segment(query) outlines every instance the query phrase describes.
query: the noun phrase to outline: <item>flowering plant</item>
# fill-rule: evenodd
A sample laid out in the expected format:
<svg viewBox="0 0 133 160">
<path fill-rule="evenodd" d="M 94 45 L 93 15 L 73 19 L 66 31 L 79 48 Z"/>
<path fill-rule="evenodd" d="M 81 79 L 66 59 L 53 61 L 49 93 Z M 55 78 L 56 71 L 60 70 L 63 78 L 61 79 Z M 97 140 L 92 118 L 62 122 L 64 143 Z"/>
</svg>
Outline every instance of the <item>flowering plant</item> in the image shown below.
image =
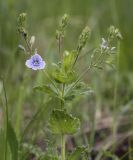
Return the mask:
<svg viewBox="0 0 133 160">
<path fill-rule="evenodd" d="M 25 65 L 29 68 L 33 70 L 44 70 L 44 73 L 50 81 L 48 84 L 44 84 L 41 86 L 35 86 L 34 90 L 43 92 L 51 97 L 57 98 L 60 102 L 60 106 L 57 108 L 53 108 L 48 121 L 48 125 L 47 125 L 52 134 L 60 135 L 61 139 L 61 156 L 58 154 L 57 156 L 53 155 L 48 155 L 46 154 L 42 156 L 45 160 L 47 156 L 49 159 L 54 160 L 59 159 L 64 160 L 68 159 L 69 160 L 75 160 L 74 158 L 77 153 L 79 155 L 88 153 L 88 147 L 80 147 L 78 148 L 68 156 L 66 158 L 66 153 L 65 144 L 67 135 L 71 135 L 77 132 L 80 128 L 80 119 L 74 116 L 67 110 L 66 105 L 68 101 L 73 101 L 76 96 L 80 95 L 84 95 L 92 93 L 92 89 L 86 84 L 82 81 L 83 77 L 91 70 L 95 68 L 101 69 L 105 67 L 105 65 L 112 65 L 112 61 L 109 61 L 109 59 L 117 50 L 117 45 L 114 46 L 114 41 L 118 42 L 122 38 L 119 30 L 112 26 L 109 28 L 107 38 L 102 38 L 102 41 L 100 45 L 91 51 L 90 58 L 88 67 L 79 75 L 76 69 L 76 65 L 81 57 L 82 52 L 91 35 L 91 32 L 88 26 L 83 30 L 79 37 L 77 47 L 74 51 L 62 51 L 61 47 L 65 34 L 66 28 L 68 24 L 68 16 L 65 14 L 62 18 L 59 24 L 59 28 L 56 32 L 56 38 L 58 46 L 60 59 L 58 63 L 51 63 L 51 65 L 47 64 L 43 59 L 38 53 L 36 48 L 34 52 L 33 48 L 35 40 L 35 38 L 33 35 L 30 40 L 25 25 L 26 17 L 26 13 L 21 13 L 18 18 L 18 30 L 24 39 L 26 43 L 26 47 L 19 45 L 22 50 L 27 53 L 27 56 L 31 55 L 30 59 L 26 60 Z"/>
</svg>

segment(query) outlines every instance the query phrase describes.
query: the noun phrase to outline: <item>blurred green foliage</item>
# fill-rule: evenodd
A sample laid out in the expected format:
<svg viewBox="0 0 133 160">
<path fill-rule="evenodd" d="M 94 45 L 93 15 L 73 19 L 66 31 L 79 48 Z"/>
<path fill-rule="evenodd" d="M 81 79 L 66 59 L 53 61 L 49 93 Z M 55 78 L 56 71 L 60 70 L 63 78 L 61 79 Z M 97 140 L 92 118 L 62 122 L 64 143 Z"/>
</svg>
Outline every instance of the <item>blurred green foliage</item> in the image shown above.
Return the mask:
<svg viewBox="0 0 133 160">
<path fill-rule="evenodd" d="M 47 79 L 42 72 L 34 72 L 27 69 L 24 64 L 26 59 L 26 57 L 17 47 L 22 40 L 17 32 L 17 18 L 20 12 L 26 12 L 28 16 L 28 25 L 27 27 L 31 34 L 36 35 L 36 40 L 35 44 L 38 49 L 39 54 L 45 59 L 48 64 L 57 60 L 58 56 L 58 49 L 56 41 L 56 30 L 58 27 L 58 22 L 61 16 L 66 12 L 70 17 L 70 24 L 67 29 L 66 36 L 63 43 L 62 50 L 72 50 L 76 48 L 77 44 L 77 40 L 84 26 L 88 25 L 92 31 L 91 39 L 88 43 L 88 48 L 84 49 L 87 51 L 98 45 L 102 36 L 105 35 L 107 28 L 111 25 L 113 25 L 120 29 L 123 37 L 120 47 L 119 68 L 120 68 L 117 91 L 118 95 L 117 98 L 117 102 L 115 105 L 116 109 L 113 110 L 114 104 L 113 100 L 114 94 L 114 86 L 111 82 L 117 79 L 114 75 L 114 71 L 106 69 L 101 74 L 91 73 L 87 78 L 83 79 L 93 86 L 96 95 L 95 99 L 86 97 L 84 98 L 81 97 L 79 103 L 79 97 L 75 100 L 73 104 L 68 104 L 68 109 L 73 107 L 72 111 L 80 117 L 85 124 L 89 121 L 92 131 L 95 129 L 94 124 L 95 122 L 93 114 L 97 106 L 102 110 L 104 107 L 105 111 L 109 105 L 111 111 L 116 110 L 116 115 L 126 113 L 131 110 L 132 102 L 130 105 L 130 100 L 132 100 L 133 84 L 132 79 L 133 77 L 131 73 L 133 68 L 133 55 L 132 53 L 133 47 L 132 43 L 133 39 L 133 23 L 132 19 L 133 11 L 133 0 L 33 0 L 0 0 L 0 76 L 4 75 L 7 91 L 10 117 L 13 122 L 18 140 L 22 130 L 29 121 L 33 131 L 35 127 L 36 129 L 34 133 L 30 138 L 31 143 L 35 139 L 37 134 L 43 134 L 39 129 L 40 128 L 44 129 L 43 126 L 47 120 L 53 104 L 58 109 L 59 102 L 54 99 L 51 103 L 47 102 L 49 99 L 48 95 L 44 95 L 40 93 L 32 92 L 32 88 L 36 86 L 36 84 L 42 85 L 43 81 L 47 81 Z M 79 73 L 81 68 L 85 68 L 89 58 L 79 62 Z M 80 145 L 85 138 L 85 135 L 82 139 L 78 137 L 76 143 Z M 31 130 L 32 129 L 28 127 L 26 130 L 26 137 Z M 91 142 L 94 137 L 94 133 L 91 133 Z M 1 81 L 0 83 L 0 95 L 1 93 Z M 4 103 L 0 101 L 0 107 Z M 46 132 L 45 136 L 50 137 Z M 34 115 L 32 119 L 30 118 Z M 81 111 L 82 106 L 82 113 Z"/>
</svg>

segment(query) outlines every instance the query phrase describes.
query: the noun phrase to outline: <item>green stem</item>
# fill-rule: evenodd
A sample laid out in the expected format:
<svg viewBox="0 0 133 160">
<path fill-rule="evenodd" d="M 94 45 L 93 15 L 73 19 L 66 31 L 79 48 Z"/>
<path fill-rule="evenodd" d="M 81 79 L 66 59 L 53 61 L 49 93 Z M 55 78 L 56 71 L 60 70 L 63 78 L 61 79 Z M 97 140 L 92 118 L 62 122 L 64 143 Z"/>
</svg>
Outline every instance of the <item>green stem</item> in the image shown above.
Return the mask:
<svg viewBox="0 0 133 160">
<path fill-rule="evenodd" d="M 60 59 L 62 59 L 61 50 L 61 37 L 59 37 L 58 44 L 59 53 Z"/>
<path fill-rule="evenodd" d="M 61 160 L 65 160 L 65 136 L 62 132 L 61 137 Z M 63 111 L 64 107 L 63 109 L 64 105 L 64 98 L 65 84 L 61 84 L 61 108 Z M 63 55 L 61 53 L 61 37 L 59 37 L 58 43 L 59 53 L 61 61 L 63 61 Z"/>
<path fill-rule="evenodd" d="M 32 50 L 28 41 L 27 42 L 27 38 L 23 36 L 27 47 L 29 51 L 30 54 L 32 54 Z"/>
<path fill-rule="evenodd" d="M 117 49 L 118 47 L 117 54 L 117 62 L 116 67 L 117 65 L 117 70 L 115 79 L 114 94 L 113 109 L 113 120 L 114 122 L 112 127 L 112 131 L 114 142 L 115 143 L 117 131 L 117 109 L 116 111 L 117 107 L 118 99 L 118 93 L 117 95 L 118 89 L 118 85 L 119 71 L 119 65 L 120 51 L 120 44 L 118 41 Z M 114 148 L 115 150 L 115 145 Z"/>
<path fill-rule="evenodd" d="M 63 85 L 60 87 L 62 87 L 61 98 L 61 109 L 63 109 L 64 105 L 64 96 L 65 84 L 61 84 Z"/>
<path fill-rule="evenodd" d="M 21 125 L 22 113 L 22 107 L 25 96 L 24 92 L 24 88 L 23 84 L 22 84 L 19 91 L 18 96 L 19 94 L 18 98 L 16 110 L 16 120 L 15 121 L 16 125 L 15 126 L 16 134 L 19 140 L 20 138 L 20 129 Z"/>
<path fill-rule="evenodd" d="M 65 160 L 65 135 L 63 134 L 61 134 L 61 160 Z"/>
<path fill-rule="evenodd" d="M 73 69 L 78 59 L 80 52 L 78 50 L 77 53 L 76 57 L 72 66 L 72 70 Z"/>
<path fill-rule="evenodd" d="M 96 49 L 94 48 L 91 49 L 87 52 L 83 54 L 83 55 L 79 57 L 79 61 L 80 60 L 86 56 L 90 53 L 94 51 Z"/>
<path fill-rule="evenodd" d="M 91 63 L 89 67 L 82 73 L 73 85 L 69 88 L 65 94 L 67 95 L 78 83 L 86 74 L 92 67 L 94 65 Z"/>
<path fill-rule="evenodd" d="M 61 134 L 61 160 L 65 160 L 65 135 L 63 134 Z M 61 104 L 61 109 L 63 109 L 64 105 L 64 96 L 65 84 L 62 84 L 62 93 L 61 97 L 62 95 Z"/>
<path fill-rule="evenodd" d="M 88 68 L 83 72 L 72 86 L 71 86 L 66 94 L 68 94 L 69 90 L 70 92 L 72 88 L 73 89 L 77 84 L 84 76 L 84 74 L 85 76 L 87 72 L 94 66 L 95 66 L 100 59 L 102 55 L 101 53 L 100 56 L 99 56 L 97 61 L 93 64 L 92 60 Z"/>
<path fill-rule="evenodd" d="M 50 81 L 51 83 L 54 87 L 59 94 L 59 91 L 56 85 L 49 75 L 46 71 L 47 70 L 43 70 L 43 71 L 47 77 Z"/>
</svg>

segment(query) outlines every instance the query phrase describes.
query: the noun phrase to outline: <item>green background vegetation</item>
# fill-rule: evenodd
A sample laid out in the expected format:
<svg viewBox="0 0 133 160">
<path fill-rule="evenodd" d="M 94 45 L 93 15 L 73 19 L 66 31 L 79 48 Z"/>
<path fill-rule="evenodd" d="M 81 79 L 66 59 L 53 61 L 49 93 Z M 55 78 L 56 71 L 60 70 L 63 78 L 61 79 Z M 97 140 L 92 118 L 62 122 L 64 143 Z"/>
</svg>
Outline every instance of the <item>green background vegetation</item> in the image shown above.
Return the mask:
<svg viewBox="0 0 133 160">
<path fill-rule="evenodd" d="M 107 29 L 111 24 L 119 28 L 124 39 L 121 41 L 119 63 L 119 75 L 116 79 L 116 71 L 111 71 L 107 69 L 99 73 L 98 71 L 88 74 L 84 80 L 93 87 L 96 92 L 95 100 L 90 97 L 85 97 L 81 98 L 77 97 L 73 104 L 69 104 L 70 109 L 74 105 L 72 111 L 82 119 L 83 124 L 82 129 L 75 141 L 76 144 L 85 144 L 89 138 L 91 144 L 94 144 L 94 134 L 95 126 L 94 113 L 96 108 L 98 114 L 102 114 L 100 120 L 104 119 L 104 113 L 108 113 L 107 115 L 117 122 L 117 118 L 123 116 L 128 122 L 128 128 L 123 128 L 126 138 L 132 129 L 132 116 L 130 111 L 132 111 L 133 79 L 132 71 L 133 67 L 133 22 L 132 18 L 133 14 L 133 0 L 16 0 L 0 0 L 0 76 L 4 76 L 7 92 L 9 107 L 10 118 L 14 125 L 18 137 L 20 136 L 25 126 L 30 120 L 39 107 L 46 107 L 42 110 L 42 114 L 35 118 L 36 122 L 32 124 L 31 129 L 27 129 L 27 137 L 31 135 L 32 130 L 36 131 L 32 136 L 32 140 L 36 139 L 39 137 L 44 136 L 40 130 L 36 129 L 40 127 L 43 128 L 48 117 L 48 114 L 51 109 L 53 104 L 57 106 L 58 102 L 53 102 L 45 104 L 49 96 L 33 92 L 32 89 L 37 83 L 42 84 L 45 78 L 42 72 L 34 72 L 26 68 L 25 65 L 26 56 L 18 50 L 18 45 L 22 40 L 17 32 L 17 18 L 20 12 L 26 12 L 28 16 L 28 29 L 30 33 L 36 36 L 36 47 L 43 58 L 49 63 L 57 60 L 58 56 L 58 49 L 55 37 L 55 33 L 60 17 L 66 12 L 70 17 L 70 24 L 67 30 L 66 38 L 63 43 L 62 49 L 73 50 L 76 46 L 78 37 L 82 29 L 87 25 L 91 28 L 92 32 L 91 40 L 88 43 L 88 50 L 98 45 L 101 41 L 101 37 L 105 37 Z M 117 79 L 118 84 L 117 95 L 117 101 L 114 106 L 114 91 L 115 85 L 113 82 Z M 84 62 L 82 60 L 79 66 L 79 71 L 87 65 L 87 57 Z M 92 134 L 88 136 L 88 129 L 86 135 L 86 130 L 88 123 L 92 131 Z M 114 133 L 119 125 L 114 123 L 113 129 Z M 2 85 L 0 82 L 0 93 L 2 96 Z M 1 107 L 4 100 L 1 97 L 0 106 Z M 45 137 L 49 138 L 46 132 Z"/>
<path fill-rule="evenodd" d="M 22 1 L 8 0 L 0 0 L 0 24 L 1 22 L 0 28 L 0 32 L 1 58 L 1 67 L 7 67 L 5 60 L 13 57 L 11 53 L 14 52 L 16 45 L 17 41 L 16 26 L 16 18 L 20 12 L 27 12 L 29 19 L 29 27 L 32 32 L 36 34 L 41 34 L 41 37 L 38 36 L 37 39 L 40 39 L 40 45 L 42 44 L 46 53 L 48 47 L 45 42 L 49 37 L 51 40 L 58 21 L 58 17 L 65 13 L 69 14 L 73 23 L 73 27 L 70 29 L 75 32 L 70 33 L 71 37 L 69 40 L 78 38 L 75 36 L 77 35 L 86 22 L 95 32 L 95 42 L 98 36 L 105 32 L 106 28 L 112 24 L 118 27 L 122 33 L 124 38 L 122 42 L 121 51 L 121 68 L 124 70 L 132 70 L 132 61 L 133 57 L 132 52 L 132 39 L 133 35 L 132 31 L 133 25 L 132 18 L 132 7 L 133 3 L 132 0 L 107 0 L 109 1 L 104 0 L 100 1 L 96 0 L 83 0 L 85 1 L 77 0 L 72 0 L 74 1 L 69 0 L 65 1 L 66 0 L 53 0 L 55 1 L 43 0 L 34 1 L 26 0 Z M 70 41 L 69 47 L 71 43 Z M 43 37 L 43 39 L 40 38 Z M 50 46 L 50 41 L 49 44 Z"/>
</svg>

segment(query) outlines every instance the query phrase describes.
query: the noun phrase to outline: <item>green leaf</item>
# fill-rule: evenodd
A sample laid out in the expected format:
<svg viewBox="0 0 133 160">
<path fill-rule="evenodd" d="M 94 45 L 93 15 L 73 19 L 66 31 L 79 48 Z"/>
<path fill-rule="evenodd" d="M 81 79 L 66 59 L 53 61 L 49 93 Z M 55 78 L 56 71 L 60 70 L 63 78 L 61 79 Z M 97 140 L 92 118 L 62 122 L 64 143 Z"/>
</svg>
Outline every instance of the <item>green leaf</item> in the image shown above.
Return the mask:
<svg viewBox="0 0 133 160">
<path fill-rule="evenodd" d="M 57 134 L 73 134 L 77 132 L 79 130 L 80 126 L 80 122 L 78 118 L 74 117 L 70 114 L 69 114 L 64 110 L 53 110 L 53 111 L 50 117 L 49 123 L 49 127 L 52 132 L 52 133 Z"/>
<path fill-rule="evenodd" d="M 18 142 L 16 136 L 16 135 L 12 126 L 10 122 L 8 122 L 8 141 L 10 148 L 12 156 L 12 160 L 18 160 Z"/>
<path fill-rule="evenodd" d="M 73 151 L 75 152 L 73 152 L 69 155 L 67 160 L 79 160 L 77 159 L 81 158 L 81 156 L 82 156 L 86 153 L 87 147 L 85 146 L 80 146 L 82 147 L 78 147 Z"/>
<path fill-rule="evenodd" d="M 6 160 L 4 159 L 9 160 L 11 160 L 11 153 L 9 149 L 10 149 L 8 143 L 7 145 L 6 156 L 5 153 L 6 140 L 5 137 L 6 139 L 6 134 L 5 129 L 0 129 L 0 160 Z M 13 158 L 12 156 L 12 160 L 15 160 Z"/>
<path fill-rule="evenodd" d="M 63 67 L 65 70 L 66 71 L 72 70 L 71 69 L 74 63 L 75 59 L 75 57 L 76 53 L 74 51 L 72 52 L 65 51 L 64 56 L 63 63 Z"/>
<path fill-rule="evenodd" d="M 58 65 L 56 64 L 52 64 L 52 67 L 50 72 L 51 78 L 52 78 L 58 83 L 64 83 L 69 84 L 73 82 L 77 79 L 77 75 L 75 71 L 71 69 L 70 70 L 66 70 L 64 66 L 63 67 L 64 64 L 59 63 Z"/>
<path fill-rule="evenodd" d="M 48 85 L 42 85 L 44 86 L 40 86 L 34 87 L 35 92 L 36 91 L 41 91 L 50 95 L 53 96 L 57 95 L 56 90 L 52 87 L 54 86 Z"/>
</svg>

